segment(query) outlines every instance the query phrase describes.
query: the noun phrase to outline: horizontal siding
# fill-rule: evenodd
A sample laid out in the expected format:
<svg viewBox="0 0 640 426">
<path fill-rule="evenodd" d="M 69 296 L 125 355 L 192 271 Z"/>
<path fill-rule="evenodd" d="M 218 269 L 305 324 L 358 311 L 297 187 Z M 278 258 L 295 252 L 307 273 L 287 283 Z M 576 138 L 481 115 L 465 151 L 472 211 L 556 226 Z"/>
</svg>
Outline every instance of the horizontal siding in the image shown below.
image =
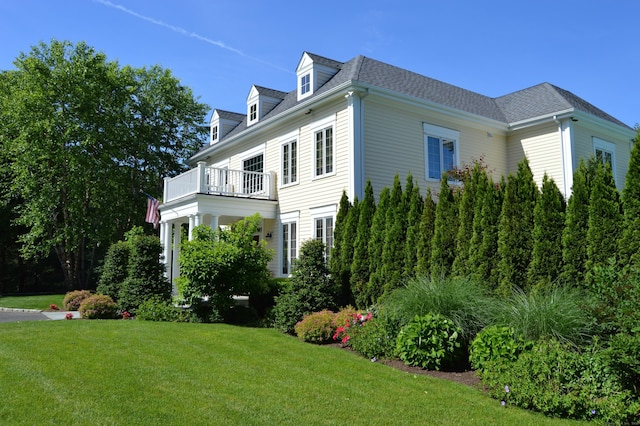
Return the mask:
<svg viewBox="0 0 640 426">
<path fill-rule="evenodd" d="M 545 173 L 554 180 L 558 187 L 562 188 L 564 184 L 564 177 L 562 163 L 562 150 L 560 136 L 558 126 L 552 122 L 540 126 L 516 132 L 509 136 L 509 173 L 517 171 L 518 163 L 526 156 L 528 159 L 536 184 L 541 187 L 543 178 Z"/>
<path fill-rule="evenodd" d="M 427 186 L 437 193 L 440 185 L 439 181 L 425 180 L 425 154 L 423 122 L 459 131 L 458 154 L 460 165 L 468 164 L 482 157 L 494 175 L 500 176 L 507 168 L 506 140 L 499 130 L 488 128 L 484 129 L 449 121 L 444 116 L 419 108 L 411 108 L 382 99 L 369 96 L 364 101 L 364 162 L 365 180 L 370 179 L 377 196 L 383 187 L 391 187 L 394 175 L 398 173 L 404 185 L 410 171 L 424 196 Z"/>
</svg>

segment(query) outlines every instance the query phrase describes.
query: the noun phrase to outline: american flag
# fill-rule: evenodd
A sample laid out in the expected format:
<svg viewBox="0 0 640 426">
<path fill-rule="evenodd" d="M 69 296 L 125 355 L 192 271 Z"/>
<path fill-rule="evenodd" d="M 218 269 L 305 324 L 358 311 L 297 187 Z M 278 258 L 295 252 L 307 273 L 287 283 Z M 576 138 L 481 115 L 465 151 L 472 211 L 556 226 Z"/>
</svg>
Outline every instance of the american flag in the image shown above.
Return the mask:
<svg viewBox="0 0 640 426">
<path fill-rule="evenodd" d="M 154 225 L 154 229 L 158 227 L 160 219 L 159 211 L 158 210 L 160 203 L 156 198 L 147 195 L 148 200 L 147 205 L 147 210 L 145 220 L 147 223 L 151 223 Z"/>
</svg>

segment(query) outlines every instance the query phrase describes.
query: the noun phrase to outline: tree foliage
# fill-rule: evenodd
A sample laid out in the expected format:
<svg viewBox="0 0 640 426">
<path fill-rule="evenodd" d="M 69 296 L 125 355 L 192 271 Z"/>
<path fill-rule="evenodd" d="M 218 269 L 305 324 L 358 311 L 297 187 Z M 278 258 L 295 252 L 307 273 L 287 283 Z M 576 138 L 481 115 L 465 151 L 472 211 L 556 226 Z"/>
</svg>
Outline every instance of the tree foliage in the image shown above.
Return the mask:
<svg viewBox="0 0 640 426">
<path fill-rule="evenodd" d="M 431 248 L 431 254 L 430 271 L 432 276 L 437 278 L 449 276 L 451 272 L 451 268 L 455 258 L 455 244 L 459 221 L 458 212 L 458 203 L 453 191 L 448 182 L 447 175 L 442 176 L 439 197 L 436 209 L 433 238 Z"/>
<path fill-rule="evenodd" d="M 207 298 L 219 314 L 223 315 L 234 305 L 233 296 L 264 292 L 267 288 L 267 283 L 270 276 L 267 266 L 273 254 L 267 249 L 265 241 L 256 241 L 252 238 L 261 225 L 262 220 L 258 213 L 234 223 L 230 229 L 214 230 L 204 224 L 194 228 L 192 240 L 183 243 L 179 259 L 181 276 L 180 291 L 187 303 L 197 306 Z"/>
<path fill-rule="evenodd" d="M 430 272 L 431 248 L 435 225 L 436 209 L 436 204 L 433 198 L 430 187 L 428 189 L 424 201 L 419 228 L 419 238 L 416 245 L 417 255 L 416 275 L 420 275 L 427 276 Z"/>
<path fill-rule="evenodd" d="M 199 149 L 206 130 L 200 126 L 209 107 L 196 101 L 190 89 L 180 85 L 170 72 L 159 67 L 137 69 L 118 65 L 82 42 L 75 45 L 53 40 L 49 45 L 42 43 L 15 59 L 16 70 L 3 72 L 0 81 L 0 140 L 4 158 L 9 158 L 8 173 L 12 181 L 9 192 L 19 200 L 17 223 L 24 227 L 20 239 L 22 254 L 28 257 L 45 257 L 54 249 L 69 287 L 87 287 L 94 265 L 97 251 L 122 237 L 126 230 L 143 221 L 145 202 L 139 191 L 144 189 L 158 195 L 162 187 L 162 177 L 180 172 L 184 167 L 181 161 Z"/>
<path fill-rule="evenodd" d="M 411 174 L 408 175 L 408 186 L 403 194 L 402 186 L 397 172 L 394 178 L 393 185 L 391 190 L 389 208 L 387 209 L 385 235 L 384 244 L 382 252 L 382 265 L 381 278 L 383 286 L 383 294 L 388 294 L 394 289 L 398 287 L 402 284 L 402 278 L 404 267 L 404 250 L 406 238 L 407 216 L 407 209 L 408 201 L 406 195 L 408 190 L 410 195 L 412 191 L 413 181 Z"/>
<path fill-rule="evenodd" d="M 360 204 L 359 211 L 358 229 L 355 237 L 353 261 L 351 268 L 350 282 L 352 294 L 354 295 L 356 306 L 362 309 L 366 308 L 369 302 L 366 296 L 366 287 L 368 283 L 370 275 L 370 259 L 368 247 L 371 236 L 371 230 L 376 208 L 373 188 L 370 180 L 367 180 L 365 188 L 364 198 Z"/>
<path fill-rule="evenodd" d="M 370 277 L 366 292 L 364 297 L 368 304 L 374 304 L 382 294 L 383 287 L 382 274 L 382 253 L 386 232 L 387 223 L 386 220 L 387 211 L 390 206 L 390 198 L 391 190 L 386 187 L 381 190 L 379 197 L 379 202 L 374 215 L 372 223 L 371 236 L 368 246 L 370 259 Z"/>
<path fill-rule="evenodd" d="M 624 214 L 623 230 L 619 245 L 620 263 L 624 265 L 631 264 L 635 266 L 640 266 L 640 128 L 639 126 L 633 146 L 624 188 L 622 194 L 622 202 Z"/>
</svg>

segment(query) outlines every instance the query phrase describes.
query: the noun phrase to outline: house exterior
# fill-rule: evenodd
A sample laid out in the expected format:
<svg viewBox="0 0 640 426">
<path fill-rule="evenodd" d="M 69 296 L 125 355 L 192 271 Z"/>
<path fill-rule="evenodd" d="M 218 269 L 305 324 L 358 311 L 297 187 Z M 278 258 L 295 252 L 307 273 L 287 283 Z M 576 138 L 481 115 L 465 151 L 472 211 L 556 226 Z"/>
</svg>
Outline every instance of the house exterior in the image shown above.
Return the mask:
<svg viewBox="0 0 640 426">
<path fill-rule="evenodd" d="M 341 62 L 304 52 L 296 69 L 297 83 L 295 90 L 284 92 L 257 86 L 251 87 L 247 100 L 247 110 L 242 113 L 214 110 L 210 123 L 210 143 L 190 159 L 193 169 L 177 177 L 165 180 L 163 203 L 160 207 L 164 259 L 171 278 L 179 276 L 178 264 L 180 228 L 188 223 L 189 237 L 194 226 L 204 224 L 217 228 L 258 212 L 264 219 L 262 228 L 256 238 L 265 240 L 276 253 L 269 267 L 274 276 L 288 276 L 301 242 L 312 238 L 321 239 L 330 247 L 333 242 L 333 228 L 340 198 L 344 189 L 351 199 L 363 197 L 365 182 L 370 179 L 376 193 L 391 184 L 396 173 L 404 178 L 410 171 L 423 193 L 428 186 L 437 191 L 441 174 L 446 170 L 483 158 L 496 178 L 517 170 L 517 165 L 526 155 L 538 185 L 546 173 L 553 178 L 565 197 L 570 195 L 573 173 L 581 159 L 593 155 L 612 164 L 617 186 L 623 188 L 635 130 L 568 91 L 547 82 L 494 99 L 363 56 Z"/>
</svg>

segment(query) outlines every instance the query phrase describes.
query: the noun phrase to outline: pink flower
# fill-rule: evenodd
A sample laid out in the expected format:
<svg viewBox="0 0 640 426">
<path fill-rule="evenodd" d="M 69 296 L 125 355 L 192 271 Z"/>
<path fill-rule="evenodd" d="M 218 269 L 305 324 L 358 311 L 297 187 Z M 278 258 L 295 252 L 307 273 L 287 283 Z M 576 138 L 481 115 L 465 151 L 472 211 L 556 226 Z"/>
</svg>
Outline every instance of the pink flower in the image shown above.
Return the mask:
<svg viewBox="0 0 640 426">
<path fill-rule="evenodd" d="M 68 312 L 65 316 L 65 319 L 69 320 L 73 319 L 73 314 L 69 312 L 69 314 Z"/>
<path fill-rule="evenodd" d="M 59 310 L 59 307 L 55 304 L 50 304 L 50 309 L 53 310 Z"/>
<path fill-rule="evenodd" d="M 350 338 L 348 335 L 344 337 L 341 342 L 343 343 L 347 343 Z"/>
</svg>

